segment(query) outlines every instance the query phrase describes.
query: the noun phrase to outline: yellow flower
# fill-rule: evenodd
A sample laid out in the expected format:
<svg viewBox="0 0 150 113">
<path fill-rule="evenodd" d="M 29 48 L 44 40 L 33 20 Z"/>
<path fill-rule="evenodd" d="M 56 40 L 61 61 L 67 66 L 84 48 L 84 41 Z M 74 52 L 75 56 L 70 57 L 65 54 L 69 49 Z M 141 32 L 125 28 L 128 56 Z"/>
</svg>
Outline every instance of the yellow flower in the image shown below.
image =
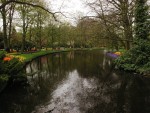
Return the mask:
<svg viewBox="0 0 150 113">
<path fill-rule="evenodd" d="M 121 54 L 121 52 L 115 52 L 114 54 L 118 55 L 119 57 Z"/>
<path fill-rule="evenodd" d="M 19 60 L 21 62 L 22 62 L 26 59 L 25 58 L 21 56 L 9 55 L 8 54 L 5 56 L 9 57 L 13 58 L 11 59 L 15 58 Z"/>
</svg>

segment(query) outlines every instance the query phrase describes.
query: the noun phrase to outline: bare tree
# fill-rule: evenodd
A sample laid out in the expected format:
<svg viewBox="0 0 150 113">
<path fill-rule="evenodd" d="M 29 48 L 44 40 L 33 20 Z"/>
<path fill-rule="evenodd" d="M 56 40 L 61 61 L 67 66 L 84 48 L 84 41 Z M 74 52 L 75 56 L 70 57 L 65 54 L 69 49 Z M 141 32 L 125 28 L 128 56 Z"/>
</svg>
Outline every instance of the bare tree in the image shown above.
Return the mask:
<svg viewBox="0 0 150 113">
<path fill-rule="evenodd" d="M 7 14 L 6 5 L 4 5 L 4 6 L 0 8 L 1 16 L 2 14 L 3 24 L 3 34 L 4 48 L 7 49 L 8 47 L 7 34 L 7 27 L 6 14 L 7 16 L 6 12 Z M 1 0 L 1 2 L 3 5 L 6 1 L 7 0 Z"/>
<path fill-rule="evenodd" d="M 23 6 L 27 5 L 25 6 L 30 6 L 34 7 L 39 8 L 47 12 L 52 15 L 55 20 L 57 20 L 55 15 L 58 13 L 59 13 L 63 14 L 60 12 L 53 12 L 48 10 L 50 9 L 47 9 L 40 5 L 38 5 L 35 3 L 33 4 L 32 2 L 30 3 L 24 0 L 25 1 L 13 0 L 1 0 L 0 3 L 1 3 L 0 7 L 0 11 L 2 15 L 3 23 L 3 33 L 4 47 L 5 50 L 9 50 L 9 48 L 7 36 L 7 21 L 6 20 L 7 16 L 6 12 L 7 14 L 7 6 L 12 3 L 16 4 L 25 5 Z M 25 29 L 24 30 L 25 32 Z"/>
<path fill-rule="evenodd" d="M 124 45 L 125 45 L 126 49 L 130 49 L 132 42 L 133 38 L 132 29 L 133 20 L 133 16 L 134 0 L 105 0 L 107 1 L 99 0 L 95 0 L 91 2 L 89 1 L 87 1 L 87 5 L 91 7 L 90 8 L 98 15 L 96 17 L 103 21 L 106 28 L 106 29 L 111 36 L 116 37 L 116 40 L 119 40 L 121 41 L 122 44 Z M 123 41 L 122 42 L 121 40 L 125 40 Z M 122 35 L 119 34 L 123 33 L 122 34 Z M 124 44 L 123 44 L 124 42 L 126 43 Z"/>
<path fill-rule="evenodd" d="M 12 37 L 12 31 L 13 27 L 12 29 L 12 23 L 15 9 L 15 4 L 13 3 L 11 3 L 8 11 L 9 11 L 8 14 L 9 12 L 8 22 L 8 26 L 7 24 L 8 30 L 8 48 L 12 48 L 9 46 L 11 46 L 10 41 Z"/>
</svg>

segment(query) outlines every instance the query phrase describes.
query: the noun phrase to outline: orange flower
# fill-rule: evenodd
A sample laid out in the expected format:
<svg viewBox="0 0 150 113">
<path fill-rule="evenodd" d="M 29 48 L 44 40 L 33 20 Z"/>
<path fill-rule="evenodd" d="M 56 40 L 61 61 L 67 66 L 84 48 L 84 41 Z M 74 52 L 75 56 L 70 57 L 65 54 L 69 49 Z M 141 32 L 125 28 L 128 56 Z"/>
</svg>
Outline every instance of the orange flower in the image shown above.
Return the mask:
<svg viewBox="0 0 150 113">
<path fill-rule="evenodd" d="M 10 57 L 4 57 L 3 60 L 5 61 L 9 61 L 13 59 Z"/>
</svg>

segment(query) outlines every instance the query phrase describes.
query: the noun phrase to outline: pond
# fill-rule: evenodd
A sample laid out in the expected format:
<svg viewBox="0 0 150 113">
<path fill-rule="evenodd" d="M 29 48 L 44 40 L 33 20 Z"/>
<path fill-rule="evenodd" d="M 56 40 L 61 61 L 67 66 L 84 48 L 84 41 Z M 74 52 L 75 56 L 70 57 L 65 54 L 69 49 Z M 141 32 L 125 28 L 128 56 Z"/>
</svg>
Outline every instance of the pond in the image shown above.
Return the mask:
<svg viewBox="0 0 150 113">
<path fill-rule="evenodd" d="M 15 86 L 11 87 L 5 91 L 0 95 L 0 113 L 150 113 L 150 79 L 142 77 L 136 75 L 115 70 L 112 64 L 112 59 L 106 56 L 106 50 L 92 50 L 88 51 L 78 51 L 59 53 L 52 54 L 38 58 L 34 60 L 25 67 L 26 74 L 31 76 L 27 76 L 29 85 L 23 87 Z"/>
</svg>

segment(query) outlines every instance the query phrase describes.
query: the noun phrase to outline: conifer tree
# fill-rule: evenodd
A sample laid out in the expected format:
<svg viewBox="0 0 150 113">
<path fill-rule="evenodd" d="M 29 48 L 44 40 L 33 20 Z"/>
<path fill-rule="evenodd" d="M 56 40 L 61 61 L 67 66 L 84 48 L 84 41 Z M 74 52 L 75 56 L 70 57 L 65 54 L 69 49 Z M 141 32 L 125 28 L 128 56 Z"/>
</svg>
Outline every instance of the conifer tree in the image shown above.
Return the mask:
<svg viewBox="0 0 150 113">
<path fill-rule="evenodd" d="M 134 46 L 122 56 L 115 61 L 115 62 L 118 67 L 119 68 L 130 71 L 134 71 L 149 75 L 150 73 L 150 41 L 148 37 L 149 37 L 149 24 L 150 26 L 149 19 L 148 8 L 147 4 L 147 0 L 136 0 L 135 5 L 135 21 L 134 25 L 135 25 Z"/>
<path fill-rule="evenodd" d="M 144 40 L 147 41 L 149 32 L 148 25 L 148 7 L 146 3 L 147 3 L 147 0 L 136 0 L 135 5 L 135 36 L 134 40 L 136 44 L 140 44 L 142 40 L 143 42 Z"/>
</svg>

